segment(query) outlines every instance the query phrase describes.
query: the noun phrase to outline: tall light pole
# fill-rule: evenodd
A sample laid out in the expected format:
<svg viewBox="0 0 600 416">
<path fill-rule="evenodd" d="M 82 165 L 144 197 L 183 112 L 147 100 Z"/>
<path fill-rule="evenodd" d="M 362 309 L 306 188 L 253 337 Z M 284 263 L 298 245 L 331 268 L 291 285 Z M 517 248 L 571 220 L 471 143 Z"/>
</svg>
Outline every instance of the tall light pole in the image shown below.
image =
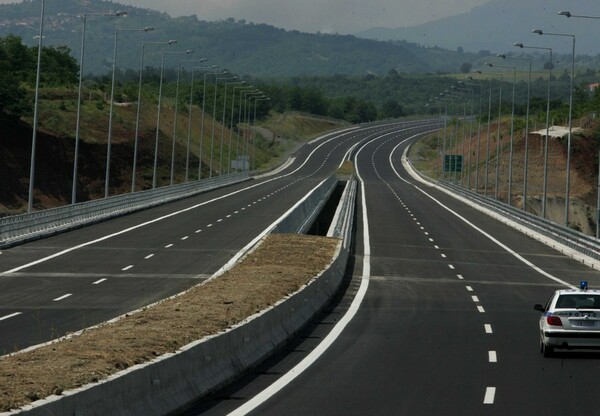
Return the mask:
<svg viewBox="0 0 600 416">
<path fill-rule="evenodd" d="M 507 56 L 503 54 L 498 54 L 497 56 L 503 59 L 516 60 L 523 60 L 528 61 L 529 66 L 528 71 L 527 96 L 526 120 L 525 135 L 524 163 L 523 195 L 523 211 L 526 211 L 527 205 L 527 195 L 528 173 L 528 160 L 529 128 L 530 106 L 530 89 L 531 85 L 532 65 L 532 59 L 528 58 L 512 57 Z"/>
<path fill-rule="evenodd" d="M 189 103 L 188 126 L 187 144 L 186 157 L 186 165 L 185 182 L 189 182 L 189 169 L 191 138 L 192 115 L 193 111 L 193 97 L 194 87 L 195 71 L 198 70 L 214 69 L 218 67 L 215 64 L 211 67 L 205 66 L 193 67 L 191 72 L 190 95 Z M 199 157 L 201 157 L 201 148 L 200 150 Z"/>
<path fill-rule="evenodd" d="M 165 55 L 170 54 L 191 54 L 195 52 L 192 50 L 187 50 L 185 51 L 165 51 L 161 52 L 161 68 L 159 86 L 159 95 L 157 109 L 157 123 L 155 137 L 155 151 L 154 155 L 153 178 L 153 183 L 152 188 L 155 189 L 157 185 L 157 176 L 158 154 L 158 150 L 160 127 L 160 117 L 161 111 L 162 93 L 162 89 L 164 73 L 164 65 Z"/>
<path fill-rule="evenodd" d="M 204 125 L 205 111 L 206 95 L 206 91 L 207 75 L 216 75 L 216 72 L 208 72 L 204 74 L 203 94 L 202 105 L 201 129 L 200 137 L 199 158 L 199 173 L 198 178 L 200 181 L 202 174 L 201 170 L 202 162 L 203 143 L 204 133 Z M 217 66 L 213 66 L 213 70 L 219 67 Z"/>
<path fill-rule="evenodd" d="M 85 51 L 85 44 L 86 24 L 88 16 L 109 16 L 111 17 L 126 16 L 127 12 L 119 11 L 115 13 L 84 13 L 81 15 L 82 21 L 82 33 L 80 49 L 79 70 L 78 96 L 76 120 L 75 145 L 74 154 L 72 188 L 71 204 L 76 204 L 77 179 L 78 177 L 78 161 L 79 151 L 80 129 L 81 110 L 82 98 L 83 76 L 83 70 Z"/>
<path fill-rule="evenodd" d="M 170 183 L 171 187 L 174 183 L 175 156 L 176 143 L 177 131 L 177 126 L 179 95 L 180 78 L 181 72 L 182 64 L 188 62 L 204 62 L 208 59 L 202 58 L 198 60 L 180 60 L 178 63 L 176 89 L 175 108 L 173 134 L 172 145 L 171 162 Z"/>
<path fill-rule="evenodd" d="M 548 168 L 549 131 L 550 125 L 550 106 L 551 84 L 552 77 L 553 55 L 553 48 L 533 46 L 526 46 L 521 43 L 515 43 L 514 46 L 525 49 L 548 50 L 550 55 L 548 66 L 549 73 L 548 77 L 547 92 L 546 127 L 546 133 L 544 145 L 544 164 L 543 183 L 542 206 L 542 218 L 546 218 L 547 196 Z"/>
<path fill-rule="evenodd" d="M 256 122 L 257 104 L 260 101 L 268 101 L 272 99 L 263 95 L 264 96 L 258 97 L 256 98 L 254 102 L 253 125 L 256 126 Z M 256 169 L 256 149 L 257 145 L 255 142 L 254 147 L 254 163 L 253 170 Z"/>
<path fill-rule="evenodd" d="M 472 157 L 471 159 L 472 152 L 472 148 L 473 126 L 472 117 L 474 113 L 474 96 L 475 90 L 472 88 L 468 88 L 468 85 L 461 81 L 456 82 L 461 86 L 456 90 L 468 91 L 470 95 L 471 108 L 470 109 L 471 119 L 470 121 L 468 155 L 469 154 L 468 160 L 467 171 L 467 187 L 470 191 L 471 187 L 471 173 Z M 462 184 L 464 188 L 464 171 L 462 177 Z M 463 155 L 464 153 L 464 139 L 463 141 Z M 466 109 L 466 103 L 465 105 L 465 111 Z M 465 131 L 467 130 L 465 125 Z"/>
<path fill-rule="evenodd" d="M 211 151 L 210 155 L 209 168 L 209 178 L 212 178 L 212 171 L 213 171 L 212 167 L 214 156 L 214 140 L 216 120 L 216 110 L 217 100 L 218 84 L 219 80 L 228 80 L 232 77 L 215 77 L 214 101 L 213 106 L 213 118 L 212 122 L 211 141 L 210 149 Z M 227 71 L 223 71 L 224 74 L 228 73 Z"/>
<path fill-rule="evenodd" d="M 32 131 L 32 143 L 29 182 L 28 199 L 28 213 L 32 213 L 33 203 L 33 197 L 35 174 L 36 152 L 37 130 L 39 103 L 39 90 L 41 67 L 41 59 L 43 44 L 44 15 L 45 13 L 45 0 L 41 0 L 41 10 L 39 31 L 38 38 L 38 49 L 37 64 L 35 88 L 34 113 Z"/>
<path fill-rule="evenodd" d="M 116 29 L 114 33 L 114 40 L 113 55 L 112 70 L 111 93 L 110 99 L 109 120 L 108 130 L 107 151 L 105 182 L 105 189 L 104 196 L 106 199 L 109 195 L 110 162 L 111 158 L 112 132 L 112 126 L 114 102 L 115 78 L 117 53 L 118 37 L 119 32 L 148 32 L 154 29 L 151 27 L 146 27 L 142 29 Z"/>
<path fill-rule="evenodd" d="M 493 67 L 513 70 L 512 102 L 511 119 L 511 128 L 509 148 L 509 161 L 508 184 L 508 194 L 507 201 L 508 205 L 512 205 L 512 164 L 513 154 L 514 132 L 515 100 L 516 78 L 516 72 L 517 68 L 513 66 L 506 66 L 494 64 L 490 64 L 487 66 Z"/>
<path fill-rule="evenodd" d="M 497 137 L 496 160 L 495 196 L 495 199 L 498 199 L 499 176 L 500 138 L 501 117 L 501 113 L 503 82 L 503 74 L 499 73 L 487 73 L 477 70 L 475 73 L 493 76 L 500 76 L 499 89 L 499 103 L 498 126 Z M 491 120 L 492 90 L 492 80 L 490 77 L 489 85 L 490 91 L 489 95 L 488 116 L 488 133 L 486 151 L 485 189 L 485 193 L 487 197 L 488 174 L 490 155 Z"/>
<path fill-rule="evenodd" d="M 223 172 L 223 166 L 222 166 L 224 146 L 225 130 L 225 118 L 226 114 L 227 94 L 227 89 L 228 83 L 226 82 L 224 86 L 223 112 L 222 123 L 222 129 L 220 149 L 219 168 L 219 176 L 221 176 Z M 239 79 L 236 75 L 229 80 L 234 82 Z"/>
<path fill-rule="evenodd" d="M 445 162 L 447 145 L 447 133 L 448 107 L 446 104 L 445 108 L 444 127 L 444 132 L 442 148 L 442 155 L 441 160 L 442 170 L 441 177 L 443 181 L 445 178 Z M 449 113 L 452 113 L 454 102 L 454 98 L 442 98 L 446 95 L 444 93 L 440 93 L 438 97 L 436 97 L 437 100 L 442 101 L 450 102 L 452 106 Z"/>
<path fill-rule="evenodd" d="M 138 89 L 138 97 L 136 113 L 136 119 L 134 143 L 134 152 L 132 170 L 132 178 L 131 193 L 135 192 L 136 185 L 137 165 L 137 158 L 139 138 L 139 131 L 141 108 L 142 88 L 143 70 L 144 60 L 145 46 L 149 44 L 158 44 L 167 45 L 176 44 L 178 40 L 168 40 L 170 41 L 158 42 L 143 42 L 142 44 L 140 62 L 139 72 Z"/>
<path fill-rule="evenodd" d="M 234 126 L 234 122 L 235 100 L 235 94 L 237 89 L 241 89 L 245 88 L 246 81 L 242 81 L 239 83 L 243 85 L 239 86 L 234 86 L 232 93 L 231 117 L 230 122 L 229 146 L 228 153 L 228 165 L 227 174 L 231 173 L 231 158 L 232 142 Z"/>
<path fill-rule="evenodd" d="M 570 168 L 571 150 L 572 128 L 573 98 L 573 88 L 575 73 L 575 56 L 576 36 L 572 34 L 554 33 L 547 33 L 540 29 L 534 29 L 532 33 L 543 35 L 563 37 L 568 37 L 572 38 L 572 63 L 570 85 L 569 111 L 568 130 L 567 153 L 566 179 L 565 206 L 564 222 L 566 227 L 569 227 L 569 213 L 570 191 Z"/>
<path fill-rule="evenodd" d="M 476 158 L 475 181 L 475 192 L 479 193 L 479 175 L 480 153 L 480 149 L 482 121 L 483 97 L 483 84 L 479 83 L 465 83 L 465 85 L 477 87 L 480 89 L 479 93 L 480 101 L 479 105 L 478 128 L 478 134 L 476 150 Z M 466 78 L 473 81 L 473 77 L 469 76 Z"/>
<path fill-rule="evenodd" d="M 244 132 L 241 128 L 242 118 L 242 109 L 245 108 L 245 96 L 248 94 L 252 94 L 258 91 L 252 86 L 247 86 L 245 91 L 241 91 L 240 96 L 239 106 L 238 121 L 238 138 L 236 146 L 236 160 L 240 161 L 239 157 L 240 153 L 239 146 L 241 138 L 242 149 L 242 153 L 244 156 L 248 156 L 245 151 L 246 144 L 244 140 L 245 136 Z M 245 122 L 245 116 L 244 119 Z"/>
<path fill-rule="evenodd" d="M 600 238 L 600 149 L 598 155 L 599 159 L 598 176 L 597 199 L 597 206 L 596 227 L 596 238 Z M 600 16 L 576 15 L 571 14 L 569 11 L 559 11 L 559 15 L 565 16 L 569 18 L 571 17 L 580 18 L 594 19 L 596 20 L 600 19 Z M 574 58 L 574 52 L 573 55 Z"/>
</svg>

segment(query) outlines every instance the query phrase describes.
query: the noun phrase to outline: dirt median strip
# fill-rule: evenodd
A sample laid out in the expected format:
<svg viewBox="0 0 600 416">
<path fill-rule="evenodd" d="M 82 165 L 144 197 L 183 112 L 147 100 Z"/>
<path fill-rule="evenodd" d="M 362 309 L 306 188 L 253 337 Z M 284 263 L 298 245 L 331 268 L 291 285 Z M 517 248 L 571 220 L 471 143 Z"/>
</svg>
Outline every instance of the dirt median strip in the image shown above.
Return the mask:
<svg viewBox="0 0 600 416">
<path fill-rule="evenodd" d="M 203 337 L 216 334 L 265 309 L 298 290 L 327 267 L 331 262 L 339 240 L 325 237 L 285 234 L 275 234 L 267 237 L 257 249 L 224 275 L 193 288 L 182 295 L 165 301 L 117 321 L 84 331 L 80 335 L 29 351 L 0 358 L 0 412 L 15 409 L 40 399 L 98 381 L 134 365 L 146 362 L 166 353 L 172 353 L 184 346 Z"/>
</svg>

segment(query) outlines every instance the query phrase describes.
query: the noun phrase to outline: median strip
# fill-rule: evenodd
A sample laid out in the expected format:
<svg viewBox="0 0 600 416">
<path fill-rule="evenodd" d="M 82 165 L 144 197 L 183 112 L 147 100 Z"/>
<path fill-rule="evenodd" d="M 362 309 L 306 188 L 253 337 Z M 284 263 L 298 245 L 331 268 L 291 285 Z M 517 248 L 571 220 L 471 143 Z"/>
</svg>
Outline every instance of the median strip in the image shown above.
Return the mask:
<svg viewBox="0 0 600 416">
<path fill-rule="evenodd" d="M 3 387 L 0 397 L 0 411 L 8 411 L 49 396 L 99 381 L 126 368 L 152 360 L 161 355 L 174 352 L 196 340 L 219 333 L 241 322 L 248 317 L 271 306 L 300 289 L 331 263 L 339 240 L 330 238 L 300 235 L 274 234 L 265 238 L 262 244 L 235 267 L 219 277 L 197 286 L 184 293 L 112 323 L 85 330 L 79 335 L 21 353 L 0 357 L 0 383 Z"/>
</svg>

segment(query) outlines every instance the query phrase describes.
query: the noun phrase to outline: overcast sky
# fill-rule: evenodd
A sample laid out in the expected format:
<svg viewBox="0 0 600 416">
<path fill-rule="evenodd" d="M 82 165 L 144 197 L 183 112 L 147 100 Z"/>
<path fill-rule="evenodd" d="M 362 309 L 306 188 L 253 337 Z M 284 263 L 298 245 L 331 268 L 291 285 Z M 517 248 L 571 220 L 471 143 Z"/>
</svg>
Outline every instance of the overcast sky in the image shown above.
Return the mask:
<svg viewBox="0 0 600 416">
<path fill-rule="evenodd" d="M 388 27 L 392 28 L 415 25 L 468 11 L 474 7 L 485 3 L 489 0 L 169 0 L 115 0 L 115 2 L 163 11 L 173 16 L 196 14 L 200 20 L 218 20 L 230 17 L 260 23 L 265 23 L 285 29 L 294 29 L 308 32 L 339 33 L 343 34 L 357 32 L 373 27 Z M 0 3 L 14 3 L 16 0 L 0 0 Z"/>
</svg>

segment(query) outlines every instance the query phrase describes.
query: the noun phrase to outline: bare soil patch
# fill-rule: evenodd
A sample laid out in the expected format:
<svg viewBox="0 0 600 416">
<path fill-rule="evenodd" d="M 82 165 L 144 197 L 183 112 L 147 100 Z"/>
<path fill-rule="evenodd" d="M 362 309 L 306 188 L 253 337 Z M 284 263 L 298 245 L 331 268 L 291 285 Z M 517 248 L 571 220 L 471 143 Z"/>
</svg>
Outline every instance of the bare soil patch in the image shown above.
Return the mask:
<svg viewBox="0 0 600 416">
<path fill-rule="evenodd" d="M 327 267 L 331 262 L 338 243 L 337 239 L 313 236 L 276 234 L 268 236 L 257 249 L 224 275 L 193 288 L 179 296 L 169 299 L 112 323 L 86 330 L 82 334 L 27 352 L 0 357 L 0 412 L 15 409 L 42 398 L 98 381 L 131 366 L 149 361 L 161 355 L 174 352 L 183 346 L 206 336 L 216 334 L 265 309 L 298 290 Z"/>
</svg>

